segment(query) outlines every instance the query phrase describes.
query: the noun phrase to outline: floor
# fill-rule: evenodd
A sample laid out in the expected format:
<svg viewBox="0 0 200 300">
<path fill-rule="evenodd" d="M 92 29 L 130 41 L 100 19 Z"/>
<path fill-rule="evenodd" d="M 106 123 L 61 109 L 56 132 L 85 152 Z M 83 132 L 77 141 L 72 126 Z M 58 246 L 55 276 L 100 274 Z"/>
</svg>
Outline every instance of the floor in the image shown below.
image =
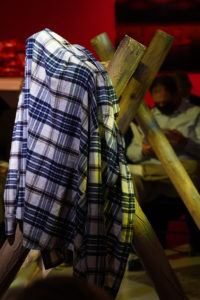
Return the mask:
<svg viewBox="0 0 200 300">
<path fill-rule="evenodd" d="M 166 250 L 166 254 L 172 267 L 175 272 L 178 279 L 183 289 L 189 300 L 200 300 L 200 256 L 190 257 L 187 255 L 188 249 L 188 245 L 183 245 L 176 248 L 176 250 Z M 125 275 L 118 295 L 117 300 L 155 300 L 159 299 L 154 288 L 152 283 L 145 271 L 130 272 L 127 270 Z"/>
<path fill-rule="evenodd" d="M 172 267 L 176 274 L 189 300 L 200 300 L 200 256 L 190 257 L 187 255 L 188 249 L 188 244 L 187 244 L 176 247 L 176 248 L 172 250 L 166 250 L 166 254 Z M 155 300 L 159 299 L 155 291 L 152 283 L 145 271 L 129 271 L 127 269 L 116 300 Z M 26 284 L 39 276 L 35 263 L 32 263 L 26 268 L 20 271 L 17 277 L 11 286 L 16 286 Z M 72 267 L 68 267 L 61 265 L 51 271 L 51 275 L 64 274 L 72 275 Z"/>
</svg>

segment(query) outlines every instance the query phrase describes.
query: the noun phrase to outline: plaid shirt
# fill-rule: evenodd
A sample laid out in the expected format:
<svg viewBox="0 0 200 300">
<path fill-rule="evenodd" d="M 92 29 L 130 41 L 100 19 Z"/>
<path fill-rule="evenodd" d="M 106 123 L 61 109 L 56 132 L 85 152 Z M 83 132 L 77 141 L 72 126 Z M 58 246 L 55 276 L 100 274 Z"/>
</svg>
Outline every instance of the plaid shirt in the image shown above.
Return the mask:
<svg viewBox="0 0 200 300">
<path fill-rule="evenodd" d="M 62 262 L 65 258 L 65 250 L 70 248 L 74 253 L 74 275 L 82 276 L 99 286 L 108 290 L 115 296 L 119 288 L 124 273 L 133 233 L 134 205 L 134 197 L 132 181 L 126 162 L 124 154 L 124 145 L 115 122 L 116 116 L 119 110 L 117 98 L 109 78 L 104 68 L 95 59 L 89 51 L 79 45 L 72 45 L 52 31 L 46 29 L 28 38 L 26 46 L 26 56 L 24 85 L 19 100 L 14 128 L 6 187 L 4 196 L 5 204 L 6 235 L 14 234 L 14 225 L 17 218 L 23 220 L 24 247 L 31 249 L 41 249 L 46 268 L 52 267 Z"/>
</svg>

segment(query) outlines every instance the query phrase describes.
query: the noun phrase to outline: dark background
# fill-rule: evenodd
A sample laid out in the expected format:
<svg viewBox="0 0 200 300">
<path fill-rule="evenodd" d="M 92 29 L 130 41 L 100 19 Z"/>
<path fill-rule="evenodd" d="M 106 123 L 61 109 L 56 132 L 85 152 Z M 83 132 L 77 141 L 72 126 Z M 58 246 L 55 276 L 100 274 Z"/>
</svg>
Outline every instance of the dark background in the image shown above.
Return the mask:
<svg viewBox="0 0 200 300">
<path fill-rule="evenodd" d="M 200 70 L 200 61 L 199 57 L 200 51 L 200 0 L 121 0 L 116 0 L 116 27 L 117 35 L 116 42 L 117 45 L 125 33 L 132 37 L 146 46 L 149 44 L 154 34 L 156 29 L 161 29 L 166 32 L 175 37 L 173 45 L 162 67 L 162 70 L 172 70 L 177 69 L 186 70 L 191 72 Z"/>
</svg>

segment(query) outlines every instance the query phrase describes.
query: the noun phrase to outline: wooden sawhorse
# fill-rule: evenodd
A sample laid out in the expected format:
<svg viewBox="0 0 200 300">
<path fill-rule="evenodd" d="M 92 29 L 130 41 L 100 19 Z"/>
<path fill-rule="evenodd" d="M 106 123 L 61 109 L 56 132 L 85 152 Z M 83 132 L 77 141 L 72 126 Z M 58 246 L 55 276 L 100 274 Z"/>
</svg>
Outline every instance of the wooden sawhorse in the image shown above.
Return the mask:
<svg viewBox="0 0 200 300">
<path fill-rule="evenodd" d="M 136 70 L 123 93 L 120 102 L 120 113 L 118 119 L 118 124 L 122 133 L 125 133 L 131 121 L 135 117 L 147 136 L 155 152 L 163 165 L 174 185 L 184 202 L 190 212 L 198 227 L 200 227 L 200 197 L 190 178 L 181 164 L 169 143 L 161 131 L 153 117 L 149 109 L 145 104 L 143 100 L 145 94 L 158 71 L 172 43 L 172 37 L 163 32 L 158 30 L 141 60 Z M 167 265 L 161 249 L 159 248 L 152 229 L 137 202 L 136 213 L 136 220 L 133 239 L 134 247 L 141 258 L 154 283 L 156 289 L 161 299 L 186 299 L 185 295 L 181 294 L 181 291 L 175 290 L 180 286 L 175 284 L 173 277 Z M 115 54 L 115 50 L 106 34 L 102 34 L 93 39 L 91 42 L 101 60 L 108 60 Z M 120 96 L 115 78 L 109 68 L 114 69 L 114 68 L 111 61 L 107 68 L 118 97 Z M 167 275 L 169 282 L 165 282 Z M 175 295 L 176 291 L 180 294 Z M 159 264 L 156 267 L 155 262 Z M 170 285 L 168 290 L 167 284 Z M 118 60 L 118 65 L 121 63 Z M 152 243 L 152 236 L 154 241 Z M 117 67 L 115 70 L 118 72 Z"/>
</svg>

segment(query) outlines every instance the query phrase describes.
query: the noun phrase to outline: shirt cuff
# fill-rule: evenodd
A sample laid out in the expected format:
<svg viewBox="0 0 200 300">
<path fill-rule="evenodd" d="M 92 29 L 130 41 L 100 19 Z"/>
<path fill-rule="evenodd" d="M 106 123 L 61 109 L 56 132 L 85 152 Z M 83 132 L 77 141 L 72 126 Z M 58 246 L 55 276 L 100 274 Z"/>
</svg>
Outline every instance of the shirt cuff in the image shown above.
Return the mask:
<svg viewBox="0 0 200 300">
<path fill-rule="evenodd" d="M 16 221 L 15 216 L 11 217 L 5 217 L 5 234 L 8 235 L 14 235 L 15 233 Z"/>
</svg>

